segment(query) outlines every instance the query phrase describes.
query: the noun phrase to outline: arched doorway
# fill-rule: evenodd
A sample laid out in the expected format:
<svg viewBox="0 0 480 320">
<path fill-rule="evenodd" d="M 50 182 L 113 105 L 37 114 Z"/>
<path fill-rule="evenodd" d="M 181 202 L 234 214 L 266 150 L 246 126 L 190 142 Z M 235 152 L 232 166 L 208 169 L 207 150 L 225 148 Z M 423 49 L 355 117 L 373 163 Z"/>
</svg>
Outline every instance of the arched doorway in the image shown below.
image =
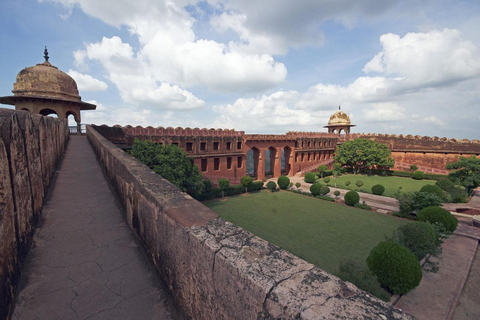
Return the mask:
<svg viewBox="0 0 480 320">
<path fill-rule="evenodd" d="M 260 151 L 258 148 L 254 147 L 247 151 L 247 161 L 246 174 L 255 178 L 256 180 L 258 177 L 258 168 L 260 156 Z"/>
<path fill-rule="evenodd" d="M 80 119 L 78 115 L 74 112 L 73 111 L 69 111 L 66 113 L 66 117 L 68 121 L 68 125 L 69 127 L 70 133 L 75 134 L 81 134 L 81 128 Z"/>
<path fill-rule="evenodd" d="M 58 118 L 58 116 L 56 112 L 56 111 L 53 110 L 48 108 L 44 108 L 46 109 L 42 109 L 39 113 L 44 116 L 49 116 L 53 117 Z"/>
<path fill-rule="evenodd" d="M 276 163 L 275 162 L 277 150 L 276 148 L 271 146 L 266 150 L 265 161 L 265 176 L 273 176 L 275 172 L 275 167 Z"/>
<path fill-rule="evenodd" d="M 291 175 L 294 174 L 290 171 L 292 171 L 291 157 L 292 153 L 291 147 L 287 146 L 282 149 L 282 156 L 281 160 L 282 168 L 282 174 L 287 175 Z"/>
</svg>

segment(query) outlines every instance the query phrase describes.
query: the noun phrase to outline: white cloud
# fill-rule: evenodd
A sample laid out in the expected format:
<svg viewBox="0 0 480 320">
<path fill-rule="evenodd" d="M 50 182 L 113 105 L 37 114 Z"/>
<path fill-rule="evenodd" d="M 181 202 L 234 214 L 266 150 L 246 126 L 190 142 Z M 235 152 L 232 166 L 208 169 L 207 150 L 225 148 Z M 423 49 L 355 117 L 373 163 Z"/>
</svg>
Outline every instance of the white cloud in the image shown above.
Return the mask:
<svg viewBox="0 0 480 320">
<path fill-rule="evenodd" d="M 213 110 L 219 117 L 213 122 L 213 126 L 220 127 L 230 127 L 239 130 L 246 130 L 252 132 L 284 132 L 290 130 L 313 130 L 313 128 L 320 130 L 321 124 L 328 120 L 329 112 L 325 113 L 314 113 L 303 110 L 295 109 L 295 103 L 298 99 L 298 93 L 294 91 L 279 91 L 268 95 L 264 95 L 260 98 L 238 99 L 232 104 L 218 105 L 213 106 Z"/>
<path fill-rule="evenodd" d="M 430 123 L 431 123 L 442 128 L 446 127 L 446 123 L 441 120 L 435 116 L 429 116 L 424 119 L 425 122 Z"/>
<path fill-rule="evenodd" d="M 76 81 L 78 88 L 80 92 L 85 91 L 103 91 L 107 89 L 108 87 L 106 83 L 91 76 L 87 74 L 83 74 L 78 72 L 71 69 L 68 71 L 68 75 L 69 75 Z"/>
<path fill-rule="evenodd" d="M 348 27 L 355 25 L 356 21 L 363 18 L 369 19 L 382 14 L 394 7 L 397 1 L 370 0 L 361 2 L 345 0 L 329 1 L 307 0 L 299 2 L 287 0 L 232 0 L 228 1 L 208 0 L 220 13 L 210 19 L 213 28 L 219 31 L 231 30 L 237 33 L 240 38 L 236 45 L 249 52 L 265 52 L 271 54 L 285 54 L 291 47 L 296 48 L 306 46 L 318 46 L 323 44 L 325 37 L 321 29 L 322 25 L 327 21 L 339 22 Z"/>
<path fill-rule="evenodd" d="M 369 109 L 363 109 L 363 117 L 366 121 L 379 122 L 384 122 L 401 121 L 405 119 L 405 108 L 400 106 L 395 103 L 390 103 L 380 103 L 373 105 L 373 108 Z"/>
<path fill-rule="evenodd" d="M 388 75 L 404 77 L 406 86 L 410 89 L 449 85 L 453 83 L 480 76 L 480 56 L 477 47 L 471 42 L 463 39 L 459 30 L 443 29 L 442 31 L 434 30 L 423 33 L 408 33 L 403 37 L 393 34 L 385 34 L 380 37 L 383 50 L 364 66 L 364 72 L 382 72 Z"/>
</svg>

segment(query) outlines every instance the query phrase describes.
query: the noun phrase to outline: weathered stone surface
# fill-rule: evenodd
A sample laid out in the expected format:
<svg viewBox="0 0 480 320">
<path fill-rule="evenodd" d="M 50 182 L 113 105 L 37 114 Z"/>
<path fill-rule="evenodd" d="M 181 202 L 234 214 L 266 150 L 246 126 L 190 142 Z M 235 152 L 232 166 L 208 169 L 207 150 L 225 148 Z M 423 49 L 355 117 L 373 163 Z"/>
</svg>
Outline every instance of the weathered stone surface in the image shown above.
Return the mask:
<svg viewBox="0 0 480 320">
<path fill-rule="evenodd" d="M 20 264 L 30 243 L 36 217 L 41 212 L 45 193 L 57 162 L 63 151 L 68 137 L 68 125 L 66 120 L 62 120 L 37 116 L 32 117 L 28 112 L 5 109 L 0 109 L 0 319 L 5 319 L 11 311 L 11 304 L 13 300 L 13 295 L 20 271 Z M 52 147 L 56 144 L 56 148 L 42 147 L 42 139 L 49 140 Z"/>
<path fill-rule="evenodd" d="M 91 127 L 87 127 L 87 135 L 110 181 L 118 193 L 126 209 L 127 221 L 140 239 L 171 292 L 177 305 L 187 317 L 198 319 L 329 319 L 376 319 L 380 318 L 403 319 L 413 319 L 412 317 L 367 294 L 353 285 L 344 282 L 283 250 L 220 218 L 214 213 L 154 173 L 147 167 L 113 145 Z"/>
</svg>

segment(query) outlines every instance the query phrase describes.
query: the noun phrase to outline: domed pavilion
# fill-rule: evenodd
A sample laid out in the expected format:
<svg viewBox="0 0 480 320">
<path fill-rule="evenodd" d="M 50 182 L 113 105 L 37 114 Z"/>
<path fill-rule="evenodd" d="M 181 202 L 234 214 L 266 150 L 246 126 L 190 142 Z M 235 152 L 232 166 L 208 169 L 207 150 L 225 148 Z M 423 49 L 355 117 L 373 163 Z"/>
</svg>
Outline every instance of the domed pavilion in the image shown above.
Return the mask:
<svg viewBox="0 0 480 320">
<path fill-rule="evenodd" d="M 345 112 L 341 111 L 341 109 L 339 105 L 339 110 L 330 117 L 329 121 L 327 126 L 323 126 L 328 129 L 328 133 L 336 133 L 341 135 L 342 131 L 347 134 L 351 133 L 350 132 L 350 128 L 355 126 L 356 125 L 352 125 L 349 117 Z"/>
<path fill-rule="evenodd" d="M 72 77 L 61 71 L 56 67 L 49 63 L 49 59 L 47 49 L 45 48 L 44 55 L 45 61 L 40 64 L 25 68 L 18 73 L 16 80 L 13 86 L 13 96 L 0 97 L 0 103 L 12 105 L 15 105 L 15 110 L 26 110 L 33 114 L 38 114 L 45 115 L 55 114 L 60 118 L 66 118 L 72 114 L 77 124 L 77 133 L 80 133 L 81 114 L 81 110 L 96 110 L 96 105 L 81 101 L 76 83 Z"/>
</svg>

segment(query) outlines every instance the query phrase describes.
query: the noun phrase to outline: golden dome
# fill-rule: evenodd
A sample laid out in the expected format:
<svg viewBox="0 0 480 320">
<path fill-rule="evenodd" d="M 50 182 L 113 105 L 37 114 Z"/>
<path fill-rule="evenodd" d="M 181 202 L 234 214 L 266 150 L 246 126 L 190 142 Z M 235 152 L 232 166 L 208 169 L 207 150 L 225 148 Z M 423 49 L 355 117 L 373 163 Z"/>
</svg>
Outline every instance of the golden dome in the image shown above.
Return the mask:
<svg viewBox="0 0 480 320">
<path fill-rule="evenodd" d="M 328 124 L 328 126 L 346 125 L 350 125 L 351 123 L 349 116 L 344 112 L 340 110 L 339 110 L 330 117 Z"/>
<path fill-rule="evenodd" d="M 44 63 L 34 66 L 26 68 L 20 71 L 17 76 L 13 91 L 14 96 L 28 96 L 73 101 L 77 102 L 81 101 L 76 83 L 73 78 L 52 65 L 47 60 Z"/>
</svg>

